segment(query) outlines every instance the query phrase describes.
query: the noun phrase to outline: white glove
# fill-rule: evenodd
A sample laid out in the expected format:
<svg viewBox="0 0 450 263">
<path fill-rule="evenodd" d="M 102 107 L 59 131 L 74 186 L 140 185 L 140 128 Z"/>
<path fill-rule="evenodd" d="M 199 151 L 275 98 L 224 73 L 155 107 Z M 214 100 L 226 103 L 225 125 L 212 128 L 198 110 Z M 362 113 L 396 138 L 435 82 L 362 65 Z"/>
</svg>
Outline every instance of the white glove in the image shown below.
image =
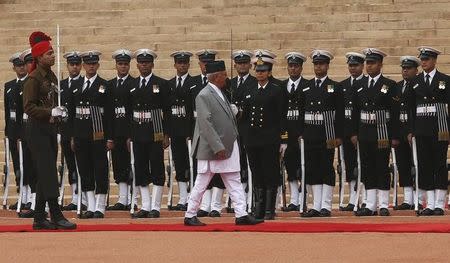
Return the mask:
<svg viewBox="0 0 450 263">
<path fill-rule="evenodd" d="M 51 116 L 54 117 L 63 117 L 63 118 L 67 117 L 67 110 L 66 108 L 62 106 L 58 106 L 58 107 L 53 108 L 51 112 Z"/>
<path fill-rule="evenodd" d="M 231 109 L 234 115 L 237 115 L 239 111 L 237 106 L 234 104 L 230 104 Z"/>
<path fill-rule="evenodd" d="M 287 144 L 281 144 L 279 150 L 280 153 L 283 157 L 285 152 L 285 151 L 287 148 Z"/>
</svg>

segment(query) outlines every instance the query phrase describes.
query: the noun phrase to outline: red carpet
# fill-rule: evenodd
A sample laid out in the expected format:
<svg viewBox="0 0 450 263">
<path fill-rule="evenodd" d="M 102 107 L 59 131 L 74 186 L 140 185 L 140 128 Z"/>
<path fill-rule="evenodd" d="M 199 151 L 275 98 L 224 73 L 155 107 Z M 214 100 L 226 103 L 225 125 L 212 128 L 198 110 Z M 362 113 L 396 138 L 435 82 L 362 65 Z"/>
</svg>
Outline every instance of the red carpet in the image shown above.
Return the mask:
<svg viewBox="0 0 450 263">
<path fill-rule="evenodd" d="M 69 230 L 78 232 L 99 231 L 166 231 L 205 232 L 267 232 L 290 233 L 313 233 L 336 232 L 373 232 L 396 233 L 450 233 L 450 223 L 394 223 L 376 224 L 344 223 L 328 223 L 324 222 L 318 223 L 282 223 L 270 222 L 252 226 L 238 226 L 229 223 L 217 224 L 212 224 L 202 227 L 187 227 L 181 224 L 107 224 L 79 225 L 76 230 Z M 33 232 L 31 225 L 1 225 L 0 232 Z"/>
</svg>

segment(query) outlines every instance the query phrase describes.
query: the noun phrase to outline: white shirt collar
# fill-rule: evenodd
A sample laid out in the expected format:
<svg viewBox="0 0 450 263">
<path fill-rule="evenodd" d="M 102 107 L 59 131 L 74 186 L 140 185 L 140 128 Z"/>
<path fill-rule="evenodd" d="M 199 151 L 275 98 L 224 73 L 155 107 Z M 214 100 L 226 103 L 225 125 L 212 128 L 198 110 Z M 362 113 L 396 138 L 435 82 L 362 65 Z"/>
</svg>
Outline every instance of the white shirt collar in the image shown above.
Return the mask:
<svg viewBox="0 0 450 263">
<path fill-rule="evenodd" d="M 430 83 L 431 83 L 435 75 L 437 70 L 436 69 L 435 67 L 431 72 L 427 73 L 425 71 L 423 72 L 424 76 L 424 80 L 426 81 L 426 75 L 428 74 L 430 77 Z"/>
<path fill-rule="evenodd" d="M 265 89 L 267 85 L 269 82 L 269 80 L 265 85 L 261 86 L 258 82 L 258 90 L 260 88 Z"/>
<path fill-rule="evenodd" d="M 250 73 L 248 73 L 241 78 L 243 78 L 243 82 L 245 82 L 248 77 L 249 77 Z M 238 75 L 237 78 L 239 84 L 239 79 L 242 77 Z"/>
<path fill-rule="evenodd" d="M 69 76 L 68 79 L 69 85 L 70 83 L 70 81 L 73 80 L 78 80 L 81 76 L 81 74 L 76 75 L 78 76 L 73 77 L 73 78 Z"/>
<path fill-rule="evenodd" d="M 150 73 L 149 75 L 145 77 L 146 83 L 147 85 L 149 81 L 153 74 L 154 73 Z M 140 83 L 142 83 L 142 79 L 144 79 L 144 77 L 142 76 L 140 76 Z"/>
<path fill-rule="evenodd" d="M 295 89 L 297 89 L 298 85 L 302 78 L 301 76 L 295 81 L 293 81 L 290 77 L 287 84 L 287 88 L 289 92 L 291 92 L 292 86 L 293 83 L 295 85 Z"/>
<path fill-rule="evenodd" d="M 322 85 L 326 79 L 328 77 L 326 76 L 320 79 L 321 80 L 320 85 Z M 319 78 L 315 77 L 315 84 L 313 85 L 316 85 L 318 79 Z"/>
<path fill-rule="evenodd" d="M 18 79 L 20 78 L 16 78 L 16 83 L 19 81 L 24 81 L 28 76 L 28 74 L 22 78 Z"/>
<path fill-rule="evenodd" d="M 225 101 L 224 97 L 222 93 L 219 88 L 215 85 L 213 83 L 209 82 L 209 84 L 218 95 L 219 95 L 221 99 Z"/>
<path fill-rule="evenodd" d="M 375 85 L 382 74 L 380 73 L 376 76 L 372 78 L 369 74 L 368 81 L 368 86 L 370 86 L 370 83 L 373 78 L 374 82 L 374 86 Z"/>
<path fill-rule="evenodd" d="M 99 74 L 95 74 L 94 76 L 89 79 L 88 79 L 86 75 L 84 78 L 84 83 L 87 84 L 85 83 L 89 80 L 91 86 L 93 84 L 96 79 L 98 75 Z"/>
<path fill-rule="evenodd" d="M 124 80 L 123 81 L 123 82 L 128 78 L 129 74 L 125 75 L 127 76 L 121 77 L 117 76 L 117 81 L 120 79 Z"/>
<path fill-rule="evenodd" d="M 185 80 L 187 77 L 189 73 L 187 73 L 181 76 L 176 75 L 175 77 L 176 79 L 176 85 L 178 86 L 179 77 L 181 77 L 181 85 L 183 85 Z"/>
</svg>

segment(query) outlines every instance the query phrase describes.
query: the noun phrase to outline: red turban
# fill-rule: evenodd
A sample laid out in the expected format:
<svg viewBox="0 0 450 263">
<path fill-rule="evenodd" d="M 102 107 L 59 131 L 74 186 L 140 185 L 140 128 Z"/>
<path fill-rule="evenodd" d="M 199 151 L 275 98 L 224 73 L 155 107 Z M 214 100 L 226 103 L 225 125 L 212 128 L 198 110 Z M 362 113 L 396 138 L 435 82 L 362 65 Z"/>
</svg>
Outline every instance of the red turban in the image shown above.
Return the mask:
<svg viewBox="0 0 450 263">
<path fill-rule="evenodd" d="M 31 53 L 33 58 L 36 58 L 42 55 L 48 51 L 52 49 L 51 43 L 50 42 L 51 38 L 43 32 L 38 31 L 32 33 L 29 38 L 29 42 L 31 47 Z M 32 72 L 36 67 L 36 63 L 34 60 L 32 67 L 30 68 L 30 72 Z"/>
</svg>

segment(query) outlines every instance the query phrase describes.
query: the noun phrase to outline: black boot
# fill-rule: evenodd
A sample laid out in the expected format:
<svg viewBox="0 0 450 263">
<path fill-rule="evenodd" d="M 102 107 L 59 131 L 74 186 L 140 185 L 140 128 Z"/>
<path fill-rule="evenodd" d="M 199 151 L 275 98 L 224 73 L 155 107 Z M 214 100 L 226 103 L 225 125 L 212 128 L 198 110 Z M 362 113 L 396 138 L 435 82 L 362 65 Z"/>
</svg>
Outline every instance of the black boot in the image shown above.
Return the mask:
<svg viewBox="0 0 450 263">
<path fill-rule="evenodd" d="M 260 219 L 264 219 L 265 211 L 265 197 L 266 199 L 265 193 L 265 189 L 263 188 L 256 188 L 255 195 L 255 210 L 254 208 L 255 214 L 255 218 Z"/>
<path fill-rule="evenodd" d="M 36 230 L 56 230 L 57 228 L 54 224 L 46 219 L 46 217 L 45 206 L 46 202 L 41 196 L 37 194 L 36 196 L 36 200 L 34 216 L 33 229 Z"/>
<path fill-rule="evenodd" d="M 264 219 L 267 220 L 274 220 L 275 218 L 275 207 L 277 191 L 277 188 L 268 188 L 265 193 L 266 193 L 265 208 L 265 215 Z"/>
<path fill-rule="evenodd" d="M 64 216 L 61 211 L 61 210 L 60 206 L 59 206 L 56 198 L 48 200 L 51 218 L 51 222 L 59 229 L 76 229 L 77 225 L 68 221 Z"/>
</svg>

